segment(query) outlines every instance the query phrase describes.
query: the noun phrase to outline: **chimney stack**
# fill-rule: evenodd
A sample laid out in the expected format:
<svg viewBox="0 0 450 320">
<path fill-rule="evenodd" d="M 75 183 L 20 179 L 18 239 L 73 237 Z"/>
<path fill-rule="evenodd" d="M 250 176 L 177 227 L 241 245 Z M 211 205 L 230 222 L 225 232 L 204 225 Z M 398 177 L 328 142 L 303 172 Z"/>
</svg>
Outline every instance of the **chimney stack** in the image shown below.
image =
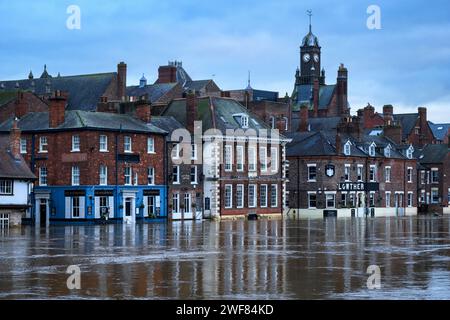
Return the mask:
<svg viewBox="0 0 450 320">
<path fill-rule="evenodd" d="M 319 101 L 319 91 L 320 89 L 319 84 L 319 80 L 316 78 L 315 77 L 313 84 L 313 115 L 316 119 L 318 117 Z"/>
<path fill-rule="evenodd" d="M 135 103 L 136 107 L 135 114 L 136 117 L 146 123 L 150 123 L 151 121 L 151 106 L 146 97 L 145 97 Z"/>
<path fill-rule="evenodd" d="M 61 93 L 61 91 L 57 90 L 51 98 L 49 98 L 50 105 L 49 106 L 49 127 L 51 128 L 55 128 L 59 126 L 64 123 L 65 119 L 65 117 L 66 95 Z"/>
<path fill-rule="evenodd" d="M 16 117 L 13 121 L 13 123 L 12 127 L 10 131 L 10 151 L 12 155 L 15 159 L 20 159 L 20 144 L 21 130 L 19 129 L 17 124 L 18 120 Z"/>
<path fill-rule="evenodd" d="M 383 132 L 384 136 L 390 138 L 395 144 L 400 145 L 402 144 L 402 128 L 400 123 L 390 122 L 390 123 L 385 125 L 383 129 Z"/>
<path fill-rule="evenodd" d="M 21 118 L 28 113 L 28 104 L 25 97 L 25 93 L 22 91 L 18 91 L 17 96 L 15 103 L 15 110 L 14 108 L 15 117 L 20 119 Z"/>
<path fill-rule="evenodd" d="M 371 120 L 374 116 L 375 111 L 374 107 L 370 105 L 370 103 L 368 103 L 368 105 L 364 108 L 363 113 L 363 125 L 365 129 L 367 129 L 372 128 L 371 121 Z"/>
<path fill-rule="evenodd" d="M 418 109 L 419 117 L 420 129 L 421 133 L 425 132 L 425 129 L 427 125 L 427 109 L 424 107 L 419 107 Z"/>
<path fill-rule="evenodd" d="M 384 105 L 383 108 L 383 116 L 385 125 L 390 125 L 393 121 L 393 106 L 391 105 Z"/>
<path fill-rule="evenodd" d="M 127 72 L 127 67 L 126 63 L 122 62 L 120 62 L 117 67 L 117 95 L 119 100 L 125 101 L 126 96 L 126 92 Z"/>
<path fill-rule="evenodd" d="M 194 123 L 197 119 L 197 99 L 196 95 L 195 90 L 189 90 L 186 95 L 186 127 L 189 132 L 193 133 L 194 131 Z"/>
<path fill-rule="evenodd" d="M 309 121 L 309 111 L 307 106 L 306 105 L 302 105 L 300 108 L 300 121 L 298 131 L 301 132 L 306 132 L 308 131 Z"/>
<path fill-rule="evenodd" d="M 349 111 L 347 103 L 347 94 L 348 90 L 347 86 L 348 82 L 348 72 L 347 68 L 344 67 L 344 64 L 340 64 L 340 66 L 338 70 L 337 85 L 337 108 L 338 116 L 342 117 L 348 115 L 349 115 Z"/>
<path fill-rule="evenodd" d="M 177 82 L 177 78 L 176 75 L 177 71 L 177 67 L 172 63 L 168 63 L 170 64 L 165 66 L 160 66 L 158 69 L 158 78 L 156 82 L 157 83 L 173 83 Z"/>
</svg>

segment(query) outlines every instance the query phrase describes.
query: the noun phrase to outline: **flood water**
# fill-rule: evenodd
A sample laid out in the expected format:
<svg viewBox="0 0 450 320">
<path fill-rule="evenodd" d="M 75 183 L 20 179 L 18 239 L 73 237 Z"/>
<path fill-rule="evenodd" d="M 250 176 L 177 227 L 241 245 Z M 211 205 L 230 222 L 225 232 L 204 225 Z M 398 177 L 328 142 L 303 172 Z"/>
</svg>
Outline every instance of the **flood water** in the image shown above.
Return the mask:
<svg viewBox="0 0 450 320">
<path fill-rule="evenodd" d="M 446 217 L 406 217 L 402 218 L 329 218 L 325 219 L 215 222 L 211 221 L 126 225 L 70 226 L 52 226 L 47 230 L 28 226 L 0 233 L 0 299 L 230 299 L 450 299 L 450 219 Z M 66 282 L 69 276 L 66 272 L 69 265 L 78 265 L 81 271 L 81 289 L 68 290 Z M 379 265 L 381 289 L 367 289 L 368 265 Z"/>
</svg>

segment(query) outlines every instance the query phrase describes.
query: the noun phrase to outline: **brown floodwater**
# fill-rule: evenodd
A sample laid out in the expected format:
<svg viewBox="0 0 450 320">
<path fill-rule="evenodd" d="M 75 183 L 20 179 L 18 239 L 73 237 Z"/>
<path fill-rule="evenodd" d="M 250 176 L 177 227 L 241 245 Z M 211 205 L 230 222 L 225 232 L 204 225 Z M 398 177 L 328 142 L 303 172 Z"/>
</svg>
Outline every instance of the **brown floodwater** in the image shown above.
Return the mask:
<svg viewBox="0 0 450 320">
<path fill-rule="evenodd" d="M 123 225 L 52 226 L 46 230 L 28 226 L 0 233 L 0 299 L 275 299 L 450 299 L 450 217 L 403 217 L 399 218 L 339 218 L 292 220 L 227 221 L 222 222 L 202 221 Z M 79 289 L 68 290 L 66 269 L 71 265 L 78 265 L 81 271 Z M 380 267 L 380 289 L 367 289 L 367 269 L 372 264 Z"/>
</svg>

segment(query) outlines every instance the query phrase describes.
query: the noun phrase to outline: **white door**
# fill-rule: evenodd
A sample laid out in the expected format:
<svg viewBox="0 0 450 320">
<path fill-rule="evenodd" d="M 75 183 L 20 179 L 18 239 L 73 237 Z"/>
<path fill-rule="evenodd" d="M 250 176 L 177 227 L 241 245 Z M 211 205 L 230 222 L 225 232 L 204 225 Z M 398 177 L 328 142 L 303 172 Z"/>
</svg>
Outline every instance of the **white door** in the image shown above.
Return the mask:
<svg viewBox="0 0 450 320">
<path fill-rule="evenodd" d="M 135 221 L 135 199 L 131 197 L 126 197 L 124 198 L 123 213 L 123 218 L 124 222 L 129 223 L 131 223 Z"/>
</svg>

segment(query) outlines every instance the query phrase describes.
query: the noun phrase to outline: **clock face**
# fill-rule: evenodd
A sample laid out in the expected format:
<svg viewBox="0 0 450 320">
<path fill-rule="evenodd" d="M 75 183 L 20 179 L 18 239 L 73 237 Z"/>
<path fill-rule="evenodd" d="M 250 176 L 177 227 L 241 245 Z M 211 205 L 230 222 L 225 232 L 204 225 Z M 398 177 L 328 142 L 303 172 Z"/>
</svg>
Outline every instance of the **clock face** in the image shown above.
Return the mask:
<svg viewBox="0 0 450 320">
<path fill-rule="evenodd" d="M 311 56 L 307 53 L 303 55 L 303 58 L 304 62 L 309 62 L 311 57 L 309 57 Z"/>
<path fill-rule="evenodd" d="M 319 55 L 318 54 L 314 54 L 314 60 L 315 62 L 319 62 Z"/>
</svg>

